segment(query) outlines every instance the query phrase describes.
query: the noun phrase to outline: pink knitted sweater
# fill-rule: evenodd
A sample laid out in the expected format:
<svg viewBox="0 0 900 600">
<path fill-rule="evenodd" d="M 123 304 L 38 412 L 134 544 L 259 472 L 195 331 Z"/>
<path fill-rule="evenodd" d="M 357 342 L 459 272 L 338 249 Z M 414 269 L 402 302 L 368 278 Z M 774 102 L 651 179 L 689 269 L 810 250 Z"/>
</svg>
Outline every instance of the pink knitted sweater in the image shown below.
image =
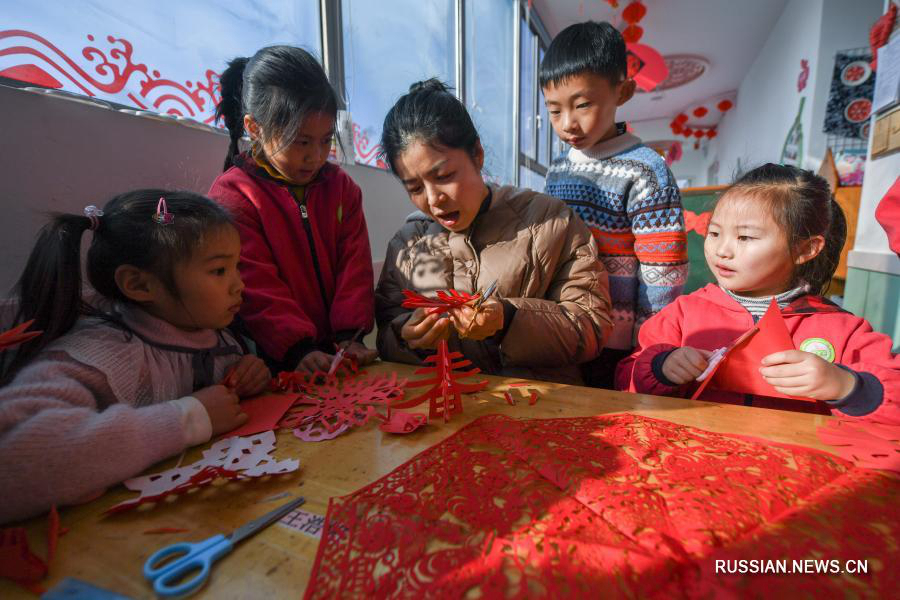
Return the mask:
<svg viewBox="0 0 900 600">
<path fill-rule="evenodd" d="M 18 373 L 11 383 L 0 390 L 0 491 L 0 523 L 37 515 L 53 506 L 79 502 L 139 473 L 159 461 L 210 438 L 211 428 L 205 409 L 191 394 L 195 389 L 195 369 L 199 357 L 206 358 L 205 376 L 219 383 L 227 367 L 238 360 L 242 350 L 228 333 L 211 330 L 183 331 L 133 306 L 115 305 L 114 314 L 130 331 L 97 317 L 81 318 L 70 333 L 56 340 Z M 217 348 L 213 353 L 195 352 Z"/>
</svg>

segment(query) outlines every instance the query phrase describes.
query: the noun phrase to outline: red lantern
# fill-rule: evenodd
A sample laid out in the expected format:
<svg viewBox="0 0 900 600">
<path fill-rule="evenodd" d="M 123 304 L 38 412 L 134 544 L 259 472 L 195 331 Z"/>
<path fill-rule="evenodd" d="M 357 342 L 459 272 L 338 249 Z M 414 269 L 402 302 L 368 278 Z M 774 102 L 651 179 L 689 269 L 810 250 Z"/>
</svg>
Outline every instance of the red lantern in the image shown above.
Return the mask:
<svg viewBox="0 0 900 600">
<path fill-rule="evenodd" d="M 729 100 L 722 100 L 717 104 L 717 108 L 722 112 L 726 112 L 733 107 L 733 103 Z"/>
<path fill-rule="evenodd" d="M 683 130 L 684 135 L 688 137 L 692 136 L 694 132 L 694 131 L 692 128 L 688 127 Z"/>
<path fill-rule="evenodd" d="M 688 115 L 684 114 L 685 113 L 680 113 L 675 119 L 675 121 L 681 124 L 684 124 L 688 119 Z"/>
<path fill-rule="evenodd" d="M 705 133 L 703 130 L 702 130 L 697 129 L 693 134 L 695 138 L 700 139 L 704 137 Z"/>
<path fill-rule="evenodd" d="M 683 132 L 683 128 L 680 124 L 676 124 L 672 126 L 672 129 L 673 133 L 677 134 L 681 134 Z"/>
<path fill-rule="evenodd" d="M 622 33 L 623 38 L 625 42 L 633 44 L 638 42 L 641 38 L 643 34 L 643 30 L 640 26 L 633 24 L 629 24 Z"/>
<path fill-rule="evenodd" d="M 709 139 L 716 137 L 717 133 L 718 132 L 714 129 L 709 129 L 706 134 Z"/>
<path fill-rule="evenodd" d="M 646 8 L 642 2 L 635 0 L 628 5 L 623 11 L 622 16 L 624 21 L 631 24 L 635 24 L 642 20 L 646 14 Z"/>
<path fill-rule="evenodd" d="M 693 110 L 694 117 L 695 116 L 701 118 L 705 116 L 708 112 L 708 111 L 709 110 L 702 106 L 701 106 Z"/>
</svg>

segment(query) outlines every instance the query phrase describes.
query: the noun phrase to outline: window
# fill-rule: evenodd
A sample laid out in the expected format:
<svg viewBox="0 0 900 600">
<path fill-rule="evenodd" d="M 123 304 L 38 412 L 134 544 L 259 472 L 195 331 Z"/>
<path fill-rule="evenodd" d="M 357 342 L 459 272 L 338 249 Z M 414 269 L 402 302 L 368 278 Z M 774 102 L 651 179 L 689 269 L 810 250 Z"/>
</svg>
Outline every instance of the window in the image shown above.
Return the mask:
<svg viewBox="0 0 900 600">
<path fill-rule="evenodd" d="M 544 187 L 544 180 L 552 158 L 556 157 L 562 150 L 550 124 L 548 114 L 538 82 L 539 65 L 543 58 L 549 38 L 546 34 L 535 13 L 523 5 L 523 12 L 520 24 L 520 35 L 519 136 L 519 186 L 542 191 Z"/>
<path fill-rule="evenodd" d="M 231 5 L 225 10 L 214 0 L 168 3 L 162 11 L 159 2 L 150 0 L 125 1 L 101 0 L 28 2 L 15 0 L 3 4 L 3 29 L 25 32 L 0 36 L 0 76 L 107 100 L 141 109 L 212 123 L 215 105 L 218 100 L 217 75 L 231 58 L 250 55 L 263 46 L 282 43 L 302 46 L 321 56 L 319 2 L 315 0 L 251 0 Z"/>
<path fill-rule="evenodd" d="M 514 148 L 514 107 L 513 80 L 514 58 L 514 0 L 465 0 L 465 57 L 465 103 L 479 133 L 485 152 L 485 175 L 487 179 L 499 183 L 511 183 L 515 182 L 516 152 Z"/>
<path fill-rule="evenodd" d="M 456 14 L 454 0 L 383 0 L 377 3 L 366 0 L 343 0 L 342 7 L 345 100 L 353 120 L 353 142 L 357 163 L 386 167 L 378 158 L 383 121 L 388 111 L 399 96 L 406 92 L 412 83 L 433 77 L 455 87 Z"/>
</svg>

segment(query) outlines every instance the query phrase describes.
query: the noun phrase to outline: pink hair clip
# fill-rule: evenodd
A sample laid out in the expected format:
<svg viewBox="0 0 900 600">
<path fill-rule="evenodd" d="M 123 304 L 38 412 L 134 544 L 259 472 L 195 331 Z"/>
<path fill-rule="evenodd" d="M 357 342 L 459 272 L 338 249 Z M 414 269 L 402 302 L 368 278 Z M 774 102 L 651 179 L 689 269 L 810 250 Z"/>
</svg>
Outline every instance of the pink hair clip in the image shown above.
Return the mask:
<svg viewBox="0 0 900 600">
<path fill-rule="evenodd" d="M 160 197 L 157 208 L 156 214 L 153 218 L 156 223 L 163 225 L 169 225 L 174 223 L 174 215 L 168 212 L 166 202 L 164 197 Z"/>
</svg>

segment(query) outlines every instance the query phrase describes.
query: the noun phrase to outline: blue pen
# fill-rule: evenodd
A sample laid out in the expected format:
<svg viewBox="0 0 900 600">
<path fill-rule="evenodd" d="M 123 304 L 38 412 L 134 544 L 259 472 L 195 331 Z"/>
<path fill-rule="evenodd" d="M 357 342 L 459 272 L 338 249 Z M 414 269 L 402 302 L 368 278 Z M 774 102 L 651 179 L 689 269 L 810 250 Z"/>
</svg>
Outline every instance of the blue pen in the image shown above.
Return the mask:
<svg viewBox="0 0 900 600">
<path fill-rule="evenodd" d="M 153 589 L 158 595 L 167 597 L 187 595 L 196 591 L 208 578 L 212 563 L 231 551 L 236 544 L 283 517 L 305 502 L 305 498 L 298 498 L 246 524 L 227 535 L 219 534 L 198 543 L 181 542 L 162 548 L 149 557 L 144 565 L 144 576 L 153 582 Z M 199 573 L 181 584 L 174 585 L 197 568 Z M 177 553 L 182 555 L 167 563 L 161 564 Z"/>
</svg>

